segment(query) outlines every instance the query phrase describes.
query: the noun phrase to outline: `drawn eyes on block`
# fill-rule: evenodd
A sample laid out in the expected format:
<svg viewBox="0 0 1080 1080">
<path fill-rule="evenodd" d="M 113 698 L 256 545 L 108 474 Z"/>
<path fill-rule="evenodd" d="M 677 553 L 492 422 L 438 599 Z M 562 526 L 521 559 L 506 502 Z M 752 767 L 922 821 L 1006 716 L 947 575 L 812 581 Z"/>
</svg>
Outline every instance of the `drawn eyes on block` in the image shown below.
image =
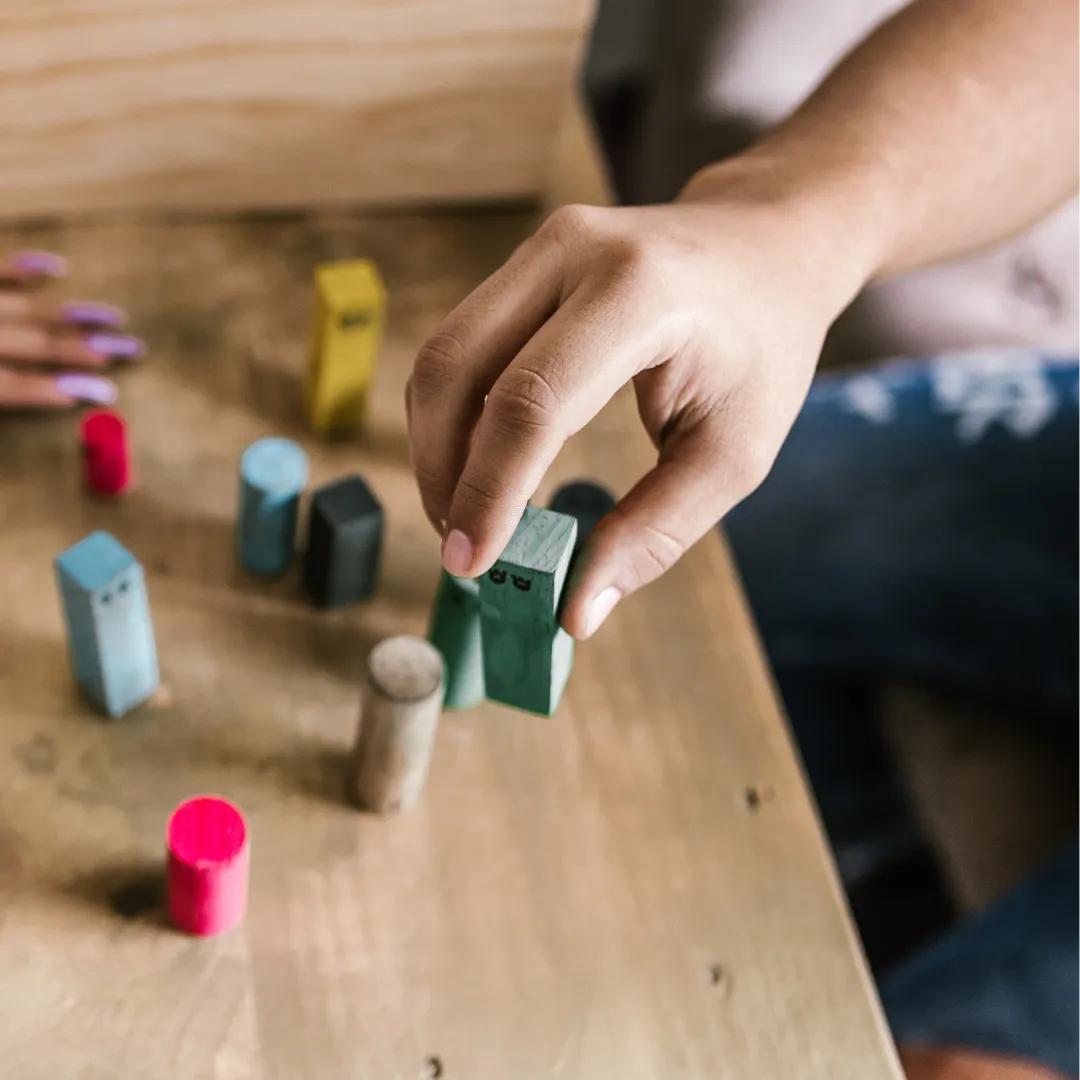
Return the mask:
<svg viewBox="0 0 1080 1080">
<path fill-rule="evenodd" d="M 515 575 L 511 575 L 513 586 L 520 591 L 526 592 L 531 589 L 531 579 Z"/>
<path fill-rule="evenodd" d="M 489 570 L 489 579 L 495 584 L 500 585 L 505 583 L 507 576 L 507 571 L 493 568 Z"/>
</svg>

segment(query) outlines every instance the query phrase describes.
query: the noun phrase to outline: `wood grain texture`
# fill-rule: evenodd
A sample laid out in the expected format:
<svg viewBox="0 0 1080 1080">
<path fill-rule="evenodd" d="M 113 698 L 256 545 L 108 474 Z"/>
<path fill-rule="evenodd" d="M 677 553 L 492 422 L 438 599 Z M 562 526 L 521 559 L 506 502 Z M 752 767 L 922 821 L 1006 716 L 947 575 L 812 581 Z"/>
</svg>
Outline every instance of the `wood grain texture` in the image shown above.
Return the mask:
<svg viewBox="0 0 1080 1080">
<path fill-rule="evenodd" d="M 404 381 L 419 341 L 535 224 L 527 215 L 481 213 L 146 225 L 124 223 L 0 232 L 0 248 L 54 248 L 72 257 L 72 292 L 127 304 L 154 355 L 122 378 L 122 398 L 141 484 L 122 500 L 92 501 L 81 494 L 75 416 L 0 420 L 0 1076 L 21 1080 L 187 1078 L 417 1080 L 441 1065 L 444 1080 L 898 1080 L 898 1070 L 723 542 L 710 536 L 664 578 L 621 606 L 579 656 L 559 713 L 543 719 L 489 704 L 443 716 L 428 785 L 414 810 L 387 820 L 355 812 L 343 795 L 364 655 L 390 633 L 422 633 L 438 578 L 438 543 L 424 519 L 408 462 L 401 408 Z M 386 560 L 377 595 L 367 604 L 323 614 L 304 600 L 297 573 L 267 585 L 238 572 L 232 548 L 237 456 L 252 439 L 273 432 L 296 438 L 310 454 L 313 486 L 358 469 L 379 494 L 387 514 Z M 167 695 L 119 722 L 101 722 L 82 704 L 67 673 L 63 628 L 51 581 L 51 557 L 95 526 L 109 529 L 144 562 Z M 387 280 L 391 315 L 363 442 L 325 445 L 310 438 L 301 396 L 314 264 L 352 254 L 374 256 Z M 156 899 L 166 815 L 185 796 L 215 791 L 242 806 L 252 833 L 251 897 L 242 928 L 210 943 L 168 931 Z M 566 447 L 536 500 L 570 477 L 592 476 L 621 494 L 652 458 L 627 392 Z"/>
<path fill-rule="evenodd" d="M 561 118 L 560 113 L 591 6 L 588 0 L 541 0 L 524 5 L 485 0 L 224 0 L 8 0 L 0 15 L 0 216 L 139 208 L 211 209 L 367 200 L 389 201 L 531 196 L 546 188 Z"/>
</svg>

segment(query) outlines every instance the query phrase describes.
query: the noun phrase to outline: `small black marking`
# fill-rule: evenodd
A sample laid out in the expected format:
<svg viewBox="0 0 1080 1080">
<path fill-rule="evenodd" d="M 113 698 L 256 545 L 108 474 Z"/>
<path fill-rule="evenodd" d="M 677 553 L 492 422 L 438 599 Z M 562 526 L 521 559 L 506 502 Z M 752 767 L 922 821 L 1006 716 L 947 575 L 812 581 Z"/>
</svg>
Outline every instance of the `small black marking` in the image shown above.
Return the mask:
<svg viewBox="0 0 1080 1080">
<path fill-rule="evenodd" d="M 526 592 L 531 589 L 531 579 L 515 575 L 511 575 L 513 586 L 520 591 Z"/>
<path fill-rule="evenodd" d="M 371 316 L 370 312 L 361 310 L 345 311 L 341 316 L 339 321 L 339 325 L 342 330 L 349 330 L 367 326 L 371 321 Z"/>
<path fill-rule="evenodd" d="M 122 581 L 117 588 L 117 592 L 121 594 L 125 593 L 128 589 L 128 581 Z"/>
<path fill-rule="evenodd" d="M 716 986 L 720 984 L 724 978 L 724 968 L 718 963 L 714 963 L 709 966 L 709 976 L 711 985 Z"/>
<path fill-rule="evenodd" d="M 746 807 L 749 812 L 754 813 L 758 811 L 764 803 L 772 799 L 774 793 L 772 787 L 767 785 L 761 787 L 750 785 L 744 790 L 744 798 Z"/>
<path fill-rule="evenodd" d="M 432 1055 L 426 1059 L 426 1063 L 430 1080 L 439 1080 L 444 1074 L 443 1066 L 440 1056 Z"/>
<path fill-rule="evenodd" d="M 104 592 L 101 597 L 102 604 L 109 604 L 111 601 L 111 594 L 108 592 Z"/>
<path fill-rule="evenodd" d="M 507 572 L 504 570 L 500 570 L 496 568 L 492 568 L 489 572 L 489 578 L 493 583 L 501 585 L 506 582 Z"/>
</svg>

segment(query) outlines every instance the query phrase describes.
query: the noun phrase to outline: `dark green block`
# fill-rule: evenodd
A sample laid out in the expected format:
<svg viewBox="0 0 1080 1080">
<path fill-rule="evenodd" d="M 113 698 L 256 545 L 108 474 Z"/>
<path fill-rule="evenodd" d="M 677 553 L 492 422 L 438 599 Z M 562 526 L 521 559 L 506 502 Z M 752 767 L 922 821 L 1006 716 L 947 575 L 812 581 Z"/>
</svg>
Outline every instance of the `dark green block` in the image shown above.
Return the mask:
<svg viewBox="0 0 1080 1080">
<path fill-rule="evenodd" d="M 572 666 L 573 640 L 559 626 L 556 617 L 575 542 L 577 525 L 573 517 L 529 506 L 508 545 L 489 572 L 479 580 L 484 678 L 487 696 L 493 700 L 548 716 L 556 710 Z"/>
<path fill-rule="evenodd" d="M 578 526 L 575 554 L 579 553 L 589 535 L 600 520 L 616 506 L 616 499 L 607 488 L 588 480 L 576 480 L 562 485 L 553 495 L 549 504 L 549 509 L 574 517 Z"/>
<path fill-rule="evenodd" d="M 448 708 L 465 708 L 479 703 L 485 696 L 484 674 L 482 659 L 479 584 L 476 580 L 458 578 L 443 572 L 432 611 L 428 639 L 442 655 L 445 667 L 445 690 L 444 705 Z"/>
</svg>

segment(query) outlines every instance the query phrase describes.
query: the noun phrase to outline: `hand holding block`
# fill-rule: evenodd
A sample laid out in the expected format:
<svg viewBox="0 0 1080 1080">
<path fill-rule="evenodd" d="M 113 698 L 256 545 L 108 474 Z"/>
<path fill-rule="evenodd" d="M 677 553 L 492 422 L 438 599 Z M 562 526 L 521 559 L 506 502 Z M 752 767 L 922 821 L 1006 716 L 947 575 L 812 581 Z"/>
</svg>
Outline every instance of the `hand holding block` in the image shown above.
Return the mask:
<svg viewBox="0 0 1080 1080">
<path fill-rule="evenodd" d="M 240 493 L 237 532 L 237 549 L 240 563 L 250 574 L 273 576 L 283 573 L 291 563 L 294 553 L 296 522 L 300 495 L 307 483 L 308 471 L 307 456 L 297 444 L 287 438 L 265 438 L 252 443 L 243 453 L 240 463 Z"/>
<path fill-rule="evenodd" d="M 118 413 L 105 410 L 96 410 L 85 414 L 80 426 L 80 438 L 83 456 L 85 482 L 88 488 L 95 493 L 107 495 L 119 494 L 128 489 L 131 483 L 131 467 L 125 422 Z"/>
<path fill-rule="evenodd" d="M 331 608 L 366 599 L 372 595 L 377 579 L 383 529 L 383 512 L 381 506 L 362 478 L 353 475 L 318 489 L 312 497 L 307 546 L 304 559 L 304 584 L 311 598 L 321 606 Z"/>
<path fill-rule="evenodd" d="M 385 291 L 374 264 L 367 260 L 354 260 L 321 265 L 315 273 L 316 298 L 308 393 L 309 416 L 313 429 L 320 434 L 346 433 L 357 429 L 363 420 L 369 383 L 373 375 L 385 319 Z"/>
<path fill-rule="evenodd" d="M 487 698 L 530 711 L 549 716 L 557 707 L 572 666 L 573 639 L 558 626 L 557 611 L 575 543 L 577 525 L 573 517 L 528 506 L 503 554 L 480 580 L 481 621 L 484 675 Z"/>
<path fill-rule="evenodd" d="M 226 932 L 241 922 L 245 911 L 248 887 L 249 847 L 246 823 L 239 810 L 225 799 L 202 795 L 184 802 L 171 815 L 167 828 L 167 904 L 171 920 L 178 929 L 197 936 L 210 936 Z"/>
<path fill-rule="evenodd" d="M 391 813 L 412 807 L 424 786 L 430 764 L 443 697 L 443 661 L 437 650 L 423 639 L 404 635 L 384 639 L 372 649 L 367 662 L 365 694 L 353 762 L 352 795 L 358 804 L 381 813 Z"/>
<path fill-rule="evenodd" d="M 616 499 L 609 491 L 600 485 L 587 480 L 576 480 L 563 485 L 553 494 L 548 509 L 574 517 L 578 526 L 575 548 L 575 555 L 580 551 L 589 535 L 602 517 L 612 510 L 616 504 Z"/>
<path fill-rule="evenodd" d="M 475 580 L 458 578 L 443 571 L 432 611 L 428 639 L 442 655 L 445 666 L 445 687 L 444 707 L 453 709 L 470 707 L 480 702 L 485 696 L 481 640 L 479 583 Z"/>
<path fill-rule="evenodd" d="M 70 652 L 76 680 L 87 699 L 109 717 L 119 717 L 145 700 L 159 685 L 156 650 L 142 568 L 132 555 L 109 534 L 98 530 L 57 557 L 55 565 L 68 632 Z"/>
</svg>

